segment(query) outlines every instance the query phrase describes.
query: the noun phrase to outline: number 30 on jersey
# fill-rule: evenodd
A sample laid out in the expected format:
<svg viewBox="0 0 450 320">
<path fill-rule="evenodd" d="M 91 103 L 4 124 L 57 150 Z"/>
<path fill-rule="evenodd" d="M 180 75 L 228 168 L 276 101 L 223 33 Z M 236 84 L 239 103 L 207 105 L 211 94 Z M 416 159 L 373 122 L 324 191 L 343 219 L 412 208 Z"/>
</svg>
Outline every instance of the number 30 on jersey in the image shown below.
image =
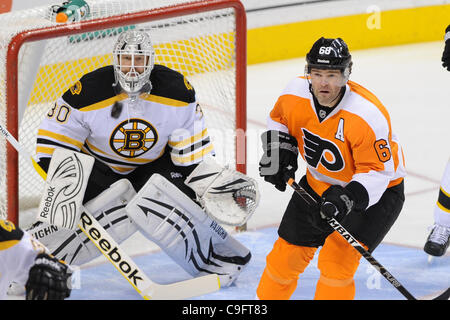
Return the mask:
<svg viewBox="0 0 450 320">
<path fill-rule="evenodd" d="M 62 105 L 58 106 L 56 102 L 54 105 L 47 114 L 47 116 L 49 119 L 53 118 L 57 121 L 61 123 L 65 123 L 67 120 L 70 114 L 71 110 L 68 106 L 64 105 Z"/>
</svg>

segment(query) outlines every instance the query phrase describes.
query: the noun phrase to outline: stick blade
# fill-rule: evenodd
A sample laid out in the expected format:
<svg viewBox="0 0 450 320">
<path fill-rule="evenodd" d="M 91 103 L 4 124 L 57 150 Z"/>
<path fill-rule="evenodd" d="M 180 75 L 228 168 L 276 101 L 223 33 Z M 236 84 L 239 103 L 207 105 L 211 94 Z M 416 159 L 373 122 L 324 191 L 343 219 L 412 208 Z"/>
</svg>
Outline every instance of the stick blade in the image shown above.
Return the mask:
<svg viewBox="0 0 450 320">
<path fill-rule="evenodd" d="M 144 292 L 145 296 L 149 299 L 156 300 L 181 300 L 203 295 L 218 291 L 220 288 L 220 281 L 218 275 L 214 274 L 203 276 L 183 281 L 165 285 L 159 284 L 155 284 Z"/>
</svg>

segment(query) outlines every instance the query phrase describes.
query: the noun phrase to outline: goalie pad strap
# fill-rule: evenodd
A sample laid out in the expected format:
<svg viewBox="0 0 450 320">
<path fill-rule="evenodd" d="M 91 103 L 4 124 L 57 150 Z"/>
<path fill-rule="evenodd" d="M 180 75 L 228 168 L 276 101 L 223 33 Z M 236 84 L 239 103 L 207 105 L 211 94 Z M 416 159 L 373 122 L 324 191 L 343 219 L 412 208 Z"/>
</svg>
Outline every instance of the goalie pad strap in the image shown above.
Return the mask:
<svg viewBox="0 0 450 320">
<path fill-rule="evenodd" d="M 219 165 L 212 157 L 208 157 L 198 165 L 186 179 L 185 184 L 194 190 L 198 196 L 198 200 L 205 209 L 206 213 L 215 220 L 221 223 L 234 226 L 238 226 L 242 225 L 248 221 L 258 206 L 259 200 L 259 191 L 255 180 L 241 173 Z"/>
</svg>

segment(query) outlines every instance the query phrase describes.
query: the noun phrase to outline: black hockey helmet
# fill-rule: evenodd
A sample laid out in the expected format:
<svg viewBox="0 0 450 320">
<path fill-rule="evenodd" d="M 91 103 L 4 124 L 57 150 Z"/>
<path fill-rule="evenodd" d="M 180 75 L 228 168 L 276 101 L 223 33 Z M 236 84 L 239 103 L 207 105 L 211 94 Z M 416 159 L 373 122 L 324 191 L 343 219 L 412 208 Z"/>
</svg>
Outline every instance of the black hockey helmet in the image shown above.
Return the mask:
<svg viewBox="0 0 450 320">
<path fill-rule="evenodd" d="M 352 62 L 350 53 L 347 44 L 340 38 L 326 38 L 322 37 L 315 42 L 306 57 L 306 61 L 307 63 L 305 71 L 309 74 L 312 68 L 325 69 L 336 69 L 340 70 L 344 73 L 348 72 L 348 76 L 350 74 Z"/>
</svg>

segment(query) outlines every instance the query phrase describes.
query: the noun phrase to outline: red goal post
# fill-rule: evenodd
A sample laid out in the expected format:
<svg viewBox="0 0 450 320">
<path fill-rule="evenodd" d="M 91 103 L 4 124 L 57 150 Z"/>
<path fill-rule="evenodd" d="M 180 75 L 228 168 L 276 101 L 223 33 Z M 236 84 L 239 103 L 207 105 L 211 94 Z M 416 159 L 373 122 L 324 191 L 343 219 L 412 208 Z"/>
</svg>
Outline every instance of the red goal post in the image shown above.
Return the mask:
<svg viewBox="0 0 450 320">
<path fill-rule="evenodd" d="M 0 93 L 0 99 L 3 94 L 6 115 L 3 120 L 0 114 L 0 120 L 5 121 L 5 125 L 10 133 L 22 143 L 31 143 L 33 135 L 23 137 L 19 135 L 20 123 L 24 126 L 19 110 L 19 75 L 20 71 L 19 54 L 24 44 L 62 37 L 71 37 L 101 30 L 162 21 L 160 25 L 163 30 L 165 19 L 173 20 L 179 17 L 198 15 L 219 11 L 218 16 L 226 15 L 219 10 L 233 10 L 235 29 L 231 32 L 233 40 L 231 46 L 233 61 L 224 64 L 231 64 L 234 71 L 233 82 L 222 78 L 217 85 L 217 96 L 224 95 L 226 100 L 232 100 L 220 91 L 232 82 L 234 98 L 233 105 L 230 110 L 217 108 L 214 102 L 207 102 L 211 105 L 211 110 L 205 113 L 207 118 L 216 118 L 215 114 L 221 114 L 232 113 L 234 120 L 233 129 L 235 133 L 234 142 L 234 162 L 238 171 L 246 173 L 246 143 L 245 139 L 246 125 L 246 19 L 245 10 L 241 2 L 237 0 L 210 0 L 208 1 L 193 1 L 116 15 L 94 18 L 75 23 L 58 24 L 52 23 L 48 26 L 37 28 L 28 28 L 12 36 L 6 48 L 4 79 L 5 91 Z M 20 190 L 22 177 L 19 177 L 19 170 L 22 170 L 17 152 L 9 143 L 3 142 L 0 146 L 0 151 L 4 149 L 4 161 L 0 160 L 0 181 L 6 193 L 0 205 L 0 217 L 6 215 L 12 221 L 18 224 L 21 196 L 21 192 L 27 195 L 28 191 Z M 200 71 L 199 79 L 205 74 L 220 74 L 227 71 L 219 70 L 205 72 Z M 208 87 L 204 88 L 194 83 L 195 91 L 212 90 Z M 29 165 L 30 169 L 23 169 L 25 176 L 31 175 L 28 170 L 35 170 Z M 25 186 L 33 189 L 37 188 L 31 183 L 25 182 Z M 31 154 L 35 153 L 32 147 L 26 147 Z M 26 113 L 30 107 L 30 100 L 23 117 L 27 117 Z M 226 51 L 230 49 L 218 48 L 218 52 Z M 226 123 L 218 115 L 220 123 Z M 204 19 L 200 17 L 201 24 L 205 23 Z M 170 61 L 177 60 L 172 57 Z M 207 78 L 206 82 L 211 83 Z"/>
</svg>

